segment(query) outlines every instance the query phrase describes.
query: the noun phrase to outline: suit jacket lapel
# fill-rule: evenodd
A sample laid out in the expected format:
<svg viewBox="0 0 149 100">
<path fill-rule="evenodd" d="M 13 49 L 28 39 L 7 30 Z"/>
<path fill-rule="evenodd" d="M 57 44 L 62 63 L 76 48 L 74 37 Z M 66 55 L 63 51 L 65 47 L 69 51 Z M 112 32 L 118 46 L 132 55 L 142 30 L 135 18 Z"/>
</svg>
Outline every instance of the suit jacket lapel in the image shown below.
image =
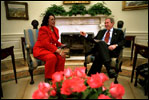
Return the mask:
<svg viewBox="0 0 149 100">
<path fill-rule="evenodd" d="M 116 30 L 114 28 L 113 30 L 111 42 L 110 44 L 112 44 L 112 43 L 117 35 Z"/>
<path fill-rule="evenodd" d="M 58 32 L 54 26 L 54 32 L 53 32 L 56 36 L 57 39 L 59 39 L 59 35 Z"/>
<path fill-rule="evenodd" d="M 99 35 L 99 39 L 101 40 L 104 36 L 104 35 L 106 32 L 106 30 L 105 30 L 100 34 Z"/>
<path fill-rule="evenodd" d="M 56 43 L 57 39 L 57 34 L 51 31 L 52 30 L 48 27 L 47 27 L 49 31 L 49 35 L 51 36 L 51 40 L 55 41 Z M 55 31 L 55 30 L 54 29 L 54 31 Z"/>
</svg>

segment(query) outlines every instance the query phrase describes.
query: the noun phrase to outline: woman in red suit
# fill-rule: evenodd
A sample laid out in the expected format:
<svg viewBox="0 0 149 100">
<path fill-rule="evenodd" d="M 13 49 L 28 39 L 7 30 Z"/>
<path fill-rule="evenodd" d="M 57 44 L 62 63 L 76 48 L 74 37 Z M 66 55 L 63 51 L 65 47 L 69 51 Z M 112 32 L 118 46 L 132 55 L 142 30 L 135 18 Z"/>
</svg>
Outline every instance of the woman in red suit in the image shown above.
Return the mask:
<svg viewBox="0 0 149 100">
<path fill-rule="evenodd" d="M 45 81 L 47 82 L 52 79 L 52 74 L 57 71 L 62 71 L 64 70 L 65 58 L 65 53 L 59 48 L 57 48 L 61 46 L 64 44 L 62 44 L 58 41 L 59 37 L 59 32 L 57 28 L 55 26 L 55 17 L 54 15 L 50 13 L 46 13 L 46 14 L 43 19 L 42 22 L 41 26 L 39 30 L 37 42 L 35 44 L 33 49 L 33 53 L 34 57 L 41 60 L 45 62 Z"/>
</svg>

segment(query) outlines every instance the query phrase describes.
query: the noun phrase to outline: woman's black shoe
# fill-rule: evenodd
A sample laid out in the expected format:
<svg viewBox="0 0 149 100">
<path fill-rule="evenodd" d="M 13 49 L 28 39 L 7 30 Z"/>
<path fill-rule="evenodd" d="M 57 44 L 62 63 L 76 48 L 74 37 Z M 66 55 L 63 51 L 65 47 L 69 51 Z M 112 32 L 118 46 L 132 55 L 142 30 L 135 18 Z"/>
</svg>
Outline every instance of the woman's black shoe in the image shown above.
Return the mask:
<svg viewBox="0 0 149 100">
<path fill-rule="evenodd" d="M 45 82 L 48 83 L 50 83 L 51 80 L 53 80 L 49 78 L 45 78 Z"/>
</svg>

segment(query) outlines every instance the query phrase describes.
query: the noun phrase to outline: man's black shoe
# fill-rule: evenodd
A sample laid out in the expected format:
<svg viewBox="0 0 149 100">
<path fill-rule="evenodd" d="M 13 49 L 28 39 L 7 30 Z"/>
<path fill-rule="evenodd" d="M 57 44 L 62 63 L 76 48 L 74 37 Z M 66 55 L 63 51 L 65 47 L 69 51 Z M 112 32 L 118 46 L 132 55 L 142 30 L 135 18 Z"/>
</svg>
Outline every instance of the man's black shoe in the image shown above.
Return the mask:
<svg viewBox="0 0 149 100">
<path fill-rule="evenodd" d="M 116 77 L 116 73 L 115 73 L 114 69 L 110 69 L 108 72 L 109 79 L 110 78 L 115 78 Z"/>
</svg>

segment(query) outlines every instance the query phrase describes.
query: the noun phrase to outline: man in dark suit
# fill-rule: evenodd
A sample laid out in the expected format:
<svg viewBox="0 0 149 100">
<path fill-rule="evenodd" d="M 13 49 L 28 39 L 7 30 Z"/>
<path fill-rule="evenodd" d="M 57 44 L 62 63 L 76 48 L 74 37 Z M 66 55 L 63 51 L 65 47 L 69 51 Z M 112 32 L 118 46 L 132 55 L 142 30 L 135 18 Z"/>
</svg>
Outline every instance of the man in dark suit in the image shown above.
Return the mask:
<svg viewBox="0 0 149 100">
<path fill-rule="evenodd" d="M 114 19 L 109 17 L 110 18 L 106 18 L 105 23 L 105 28 L 107 29 L 101 30 L 99 31 L 96 37 L 93 38 L 89 37 L 88 36 L 86 33 L 81 31 L 80 34 L 86 38 L 86 39 L 95 43 L 95 45 L 93 49 L 89 52 L 87 53 L 91 54 L 91 53 L 95 55 L 95 59 L 91 67 L 91 68 L 88 73 L 89 77 L 92 74 L 96 74 L 94 73 L 98 72 L 100 73 L 102 66 L 102 64 L 104 64 L 106 68 L 108 75 L 110 78 L 114 78 L 116 75 L 114 69 L 112 69 L 110 65 L 111 61 L 111 58 L 114 57 L 118 57 L 119 54 L 121 49 L 124 44 L 125 40 L 124 39 L 124 35 L 123 31 L 113 28 L 114 24 Z"/>
</svg>

